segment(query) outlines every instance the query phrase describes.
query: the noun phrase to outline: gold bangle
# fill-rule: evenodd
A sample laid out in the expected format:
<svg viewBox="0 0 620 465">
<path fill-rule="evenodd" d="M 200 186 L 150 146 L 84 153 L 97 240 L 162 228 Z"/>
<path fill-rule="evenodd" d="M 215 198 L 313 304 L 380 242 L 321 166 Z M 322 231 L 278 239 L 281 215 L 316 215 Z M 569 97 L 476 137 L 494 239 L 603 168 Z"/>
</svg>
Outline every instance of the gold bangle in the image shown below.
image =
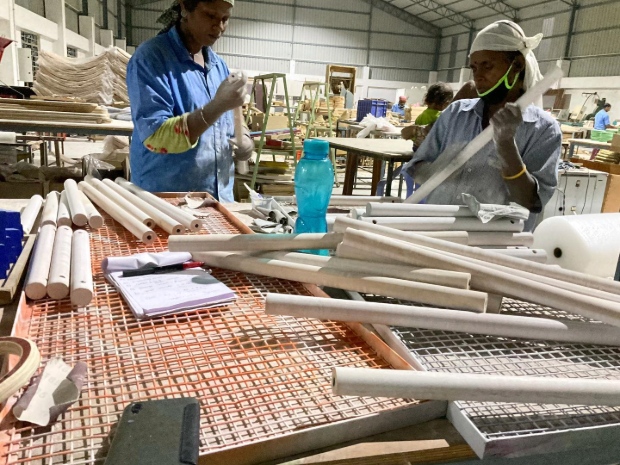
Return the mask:
<svg viewBox="0 0 620 465">
<path fill-rule="evenodd" d="M 200 108 L 199 112 L 202 119 L 206 126 L 211 126 L 211 123 L 207 122 L 205 118 L 203 113 L 204 107 L 203 107 L 201 108 Z"/>
<path fill-rule="evenodd" d="M 514 180 L 520 177 L 527 172 L 527 168 L 524 164 L 523 167 L 523 168 L 518 174 L 511 176 L 506 176 L 502 175 L 503 179 L 506 180 Z"/>
</svg>

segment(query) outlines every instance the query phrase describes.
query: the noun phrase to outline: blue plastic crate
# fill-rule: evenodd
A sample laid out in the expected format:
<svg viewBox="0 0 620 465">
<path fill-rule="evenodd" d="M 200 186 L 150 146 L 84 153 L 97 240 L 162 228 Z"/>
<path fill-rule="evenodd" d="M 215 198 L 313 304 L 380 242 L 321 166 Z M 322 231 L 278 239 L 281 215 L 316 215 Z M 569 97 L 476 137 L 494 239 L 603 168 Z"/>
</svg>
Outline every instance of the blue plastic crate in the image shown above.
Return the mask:
<svg viewBox="0 0 620 465">
<path fill-rule="evenodd" d="M 363 118 L 369 114 L 371 114 L 376 117 L 385 117 L 387 113 L 387 108 L 388 102 L 384 100 L 370 99 L 364 99 L 358 101 L 357 110 L 357 122 L 361 121 Z"/>
</svg>

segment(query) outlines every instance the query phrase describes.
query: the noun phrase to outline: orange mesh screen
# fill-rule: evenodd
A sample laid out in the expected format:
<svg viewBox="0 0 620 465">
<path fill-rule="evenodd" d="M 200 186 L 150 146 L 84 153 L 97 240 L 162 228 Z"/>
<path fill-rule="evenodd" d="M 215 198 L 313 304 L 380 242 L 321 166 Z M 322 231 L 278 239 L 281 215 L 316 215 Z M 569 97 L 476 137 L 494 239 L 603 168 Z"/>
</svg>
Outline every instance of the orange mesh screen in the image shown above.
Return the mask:
<svg viewBox="0 0 620 465">
<path fill-rule="evenodd" d="M 167 249 L 166 235 L 158 230 L 158 240 L 150 247 L 138 242 L 122 227 L 106 216 L 106 227 L 90 232 L 96 296 L 87 309 L 71 309 L 68 300 L 59 302 L 48 300 L 21 306 L 14 333 L 35 340 L 44 362 L 54 355 L 62 356 L 69 365 L 81 360 L 89 365 L 88 381 L 78 402 L 49 429 L 37 428 L 17 422 L 6 410 L 3 422 L 3 448 L 0 463 L 13 464 L 86 464 L 103 463 L 102 445 L 127 404 L 133 401 L 183 396 L 196 396 L 201 404 L 201 455 L 258 442 L 309 428 L 410 405 L 417 401 L 335 397 L 331 395 L 330 366 L 390 367 L 350 326 L 340 323 L 267 316 L 263 313 L 264 297 L 268 292 L 310 295 L 309 290 L 299 283 L 216 269 L 213 275 L 237 292 L 238 298 L 234 303 L 213 309 L 203 309 L 142 322 L 137 321 L 113 287 L 104 280 L 99 264 L 104 257 Z M 226 216 L 210 207 L 204 233 L 239 233 Z"/>
</svg>

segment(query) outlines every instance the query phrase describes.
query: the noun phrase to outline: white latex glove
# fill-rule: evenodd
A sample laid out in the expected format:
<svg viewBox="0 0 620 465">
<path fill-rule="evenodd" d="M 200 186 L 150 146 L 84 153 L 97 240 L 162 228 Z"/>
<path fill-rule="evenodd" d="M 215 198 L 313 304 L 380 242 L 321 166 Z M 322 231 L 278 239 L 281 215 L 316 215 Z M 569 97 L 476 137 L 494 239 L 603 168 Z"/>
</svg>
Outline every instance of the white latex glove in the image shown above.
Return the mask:
<svg viewBox="0 0 620 465">
<path fill-rule="evenodd" d="M 224 81 L 220 85 L 212 102 L 222 113 L 234 109 L 243 105 L 247 94 L 246 86 L 247 78 L 243 73 L 239 74 L 232 74 Z"/>
<path fill-rule="evenodd" d="M 247 127 L 243 127 L 244 133 L 241 141 L 238 141 L 234 138 L 229 139 L 229 141 L 233 147 L 235 159 L 238 161 L 244 161 L 249 159 L 254 151 L 255 147 L 254 140 L 251 138 L 250 133 Z"/>
<path fill-rule="evenodd" d="M 500 109 L 493 117 L 491 121 L 493 128 L 493 138 L 497 146 L 505 143 L 512 143 L 518 127 L 523 123 L 522 112 L 518 105 L 511 103 L 507 103 L 504 108 Z"/>
</svg>

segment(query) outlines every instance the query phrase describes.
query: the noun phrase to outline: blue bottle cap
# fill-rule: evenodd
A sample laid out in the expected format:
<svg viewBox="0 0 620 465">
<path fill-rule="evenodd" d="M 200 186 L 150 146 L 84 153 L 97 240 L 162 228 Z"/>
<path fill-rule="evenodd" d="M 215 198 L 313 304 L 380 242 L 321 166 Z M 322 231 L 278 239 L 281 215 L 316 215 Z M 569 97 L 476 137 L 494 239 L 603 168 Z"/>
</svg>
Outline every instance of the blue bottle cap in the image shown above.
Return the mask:
<svg viewBox="0 0 620 465">
<path fill-rule="evenodd" d="M 329 144 L 327 141 L 319 139 L 309 139 L 304 142 L 304 152 L 305 156 L 309 155 L 310 157 L 315 159 L 320 158 L 326 158 L 329 154 Z"/>
</svg>

